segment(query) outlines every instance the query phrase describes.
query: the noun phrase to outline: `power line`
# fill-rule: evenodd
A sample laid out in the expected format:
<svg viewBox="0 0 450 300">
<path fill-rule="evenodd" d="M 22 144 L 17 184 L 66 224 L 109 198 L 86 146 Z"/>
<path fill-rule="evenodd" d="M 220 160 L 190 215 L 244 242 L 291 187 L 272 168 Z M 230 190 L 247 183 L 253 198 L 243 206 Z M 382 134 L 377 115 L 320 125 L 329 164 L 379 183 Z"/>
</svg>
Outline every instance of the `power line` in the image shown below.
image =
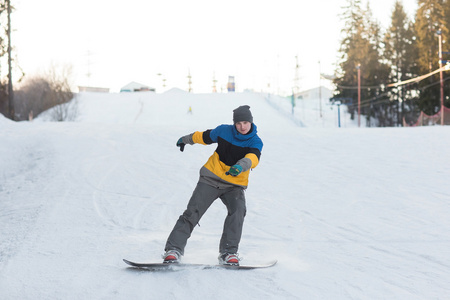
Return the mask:
<svg viewBox="0 0 450 300">
<path fill-rule="evenodd" d="M 385 92 L 381 94 L 380 94 L 368 99 L 361 101 L 361 107 L 368 107 L 372 105 L 376 105 L 378 104 L 392 102 L 392 100 L 388 98 L 376 100 L 379 98 L 386 96 L 388 96 L 389 92 Z M 423 91 L 433 86 L 440 84 L 440 81 L 436 81 L 426 86 L 418 88 L 418 90 Z M 356 102 L 355 104 L 351 103 L 353 104 L 347 104 L 347 106 L 351 106 L 352 107 L 357 106 Z M 450 80 L 450 77 L 444 78 L 444 82 Z M 411 83 L 407 84 L 411 86 Z"/>
<path fill-rule="evenodd" d="M 387 87 L 395 87 L 406 84 L 414 82 L 415 83 L 427 78 L 433 75 L 442 71 L 450 70 L 450 65 L 447 65 L 437 69 L 436 70 L 424 75 L 411 79 L 408 80 L 395 83 L 388 84 Z"/>
<path fill-rule="evenodd" d="M 336 86 L 342 89 L 348 89 L 357 90 L 358 88 L 358 86 L 346 86 L 338 85 Z M 374 86 L 361 86 L 361 88 L 368 89 L 377 88 L 381 88 L 384 86 L 382 85 L 378 85 Z"/>
<path fill-rule="evenodd" d="M 403 85 L 414 83 L 416 83 L 433 75 L 440 72 L 441 71 L 449 71 L 450 69 L 450 64 L 448 64 L 431 72 L 427 74 L 419 76 L 418 77 L 394 83 L 387 84 L 387 85 L 383 84 L 371 86 L 362 86 L 359 88 L 369 89 L 384 88 L 397 87 Z M 354 90 L 358 89 L 358 86 L 351 86 L 337 85 L 338 88 L 345 89 L 349 89 Z"/>
</svg>

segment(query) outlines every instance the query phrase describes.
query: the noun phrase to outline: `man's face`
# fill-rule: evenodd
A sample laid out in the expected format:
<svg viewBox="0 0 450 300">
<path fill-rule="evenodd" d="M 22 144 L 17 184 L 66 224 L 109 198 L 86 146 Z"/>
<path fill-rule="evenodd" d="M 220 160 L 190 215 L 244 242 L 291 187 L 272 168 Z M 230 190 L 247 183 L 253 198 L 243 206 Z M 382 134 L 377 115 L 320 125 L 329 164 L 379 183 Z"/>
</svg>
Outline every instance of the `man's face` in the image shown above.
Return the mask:
<svg viewBox="0 0 450 300">
<path fill-rule="evenodd" d="M 236 128 L 239 133 L 244 135 L 248 133 L 250 131 L 251 127 L 251 123 L 247 121 L 239 121 L 241 122 L 237 122 L 235 125 Z"/>
</svg>

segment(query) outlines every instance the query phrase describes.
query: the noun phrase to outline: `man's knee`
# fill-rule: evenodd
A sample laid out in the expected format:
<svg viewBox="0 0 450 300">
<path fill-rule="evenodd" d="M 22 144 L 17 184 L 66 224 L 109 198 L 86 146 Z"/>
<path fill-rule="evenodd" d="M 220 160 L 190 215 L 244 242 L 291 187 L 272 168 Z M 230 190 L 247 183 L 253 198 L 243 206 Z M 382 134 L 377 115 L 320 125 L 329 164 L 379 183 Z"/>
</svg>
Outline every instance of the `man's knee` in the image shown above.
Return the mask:
<svg viewBox="0 0 450 300">
<path fill-rule="evenodd" d="M 181 217 L 182 219 L 183 217 L 184 221 L 188 223 L 192 231 L 194 227 L 198 224 L 199 219 L 198 215 L 199 217 L 198 211 L 195 211 L 189 210 L 188 209 L 184 211 Z"/>
</svg>

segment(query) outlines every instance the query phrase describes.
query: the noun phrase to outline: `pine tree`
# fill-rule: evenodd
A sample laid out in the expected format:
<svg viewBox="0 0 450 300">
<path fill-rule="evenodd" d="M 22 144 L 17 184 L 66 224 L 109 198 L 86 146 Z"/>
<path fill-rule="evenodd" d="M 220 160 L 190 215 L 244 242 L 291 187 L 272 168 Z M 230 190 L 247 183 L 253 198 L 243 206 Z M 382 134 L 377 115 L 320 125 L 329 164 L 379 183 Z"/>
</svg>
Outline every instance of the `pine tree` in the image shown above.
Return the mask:
<svg viewBox="0 0 450 300">
<path fill-rule="evenodd" d="M 446 34 L 443 38 L 448 42 L 446 43 L 450 43 L 450 0 L 445 0 L 443 1 L 444 13 L 444 18 L 443 23 L 444 21 L 444 26 L 447 30 Z M 448 51 L 450 51 L 449 49 Z"/>
<path fill-rule="evenodd" d="M 7 14 L 8 13 L 6 4 L 1 1 L 0 6 L 0 58 L 4 57 L 7 53 L 7 37 L 3 34 L 7 32 L 7 28 L 5 26 L 6 22 Z M 8 100 L 7 79 L 3 78 L 4 74 L 0 74 L 0 113 L 6 116 L 9 116 L 9 104 Z"/>
<path fill-rule="evenodd" d="M 449 30 L 447 26 L 449 18 L 445 15 L 448 10 L 448 0 L 418 0 L 418 9 L 416 15 L 415 29 L 416 33 L 418 52 L 418 64 L 419 72 L 423 74 L 431 72 L 439 67 L 438 58 L 438 51 L 439 47 L 437 31 L 441 29 L 443 39 L 446 41 L 449 35 Z M 419 87 L 420 91 L 419 106 L 421 110 L 430 115 L 438 112 L 440 108 L 439 74 L 431 76 L 426 80 L 420 82 Z"/>
<path fill-rule="evenodd" d="M 385 47 L 384 56 L 390 68 L 389 82 L 401 82 L 416 77 L 417 73 L 416 62 L 417 56 L 416 45 L 414 37 L 414 25 L 407 17 L 405 10 L 401 1 L 397 0 L 394 5 L 391 20 L 391 24 L 386 33 L 384 39 L 384 43 Z M 410 107 L 405 107 L 405 101 L 411 100 L 415 92 L 408 86 L 401 86 L 393 88 L 389 91 L 390 100 L 396 103 L 397 109 L 397 124 L 401 126 L 405 110 L 414 110 Z"/>
<path fill-rule="evenodd" d="M 361 83 L 363 86 L 361 90 L 361 113 L 366 115 L 370 125 L 371 107 L 372 109 L 371 101 L 377 100 L 382 92 L 380 88 L 381 84 L 387 80 L 388 70 L 387 66 L 381 62 L 381 30 L 379 25 L 372 20 L 371 10 L 368 5 L 366 10 L 361 9 L 361 0 L 347 0 L 348 5 L 344 7 L 344 12 L 341 17 L 345 24 L 342 33 L 343 37 L 340 48 L 340 60 L 339 65 L 334 82 L 337 86 L 335 98 L 341 98 L 345 104 L 346 102 L 353 119 L 358 107 L 357 104 L 358 95 L 357 84 L 358 86 L 357 66 L 359 66 L 361 71 Z"/>
<path fill-rule="evenodd" d="M 447 30 L 447 34 L 443 33 L 443 37 L 442 38 L 445 43 L 443 45 L 443 52 L 450 52 L 450 0 L 445 0 L 444 3 L 444 26 Z M 445 84 L 444 87 L 444 93 L 445 97 L 444 101 L 444 105 L 448 108 L 450 107 L 450 76 L 449 72 L 445 72 L 444 75 Z M 450 54 L 445 54 L 447 55 L 443 55 L 443 60 L 447 60 L 450 64 Z"/>
</svg>

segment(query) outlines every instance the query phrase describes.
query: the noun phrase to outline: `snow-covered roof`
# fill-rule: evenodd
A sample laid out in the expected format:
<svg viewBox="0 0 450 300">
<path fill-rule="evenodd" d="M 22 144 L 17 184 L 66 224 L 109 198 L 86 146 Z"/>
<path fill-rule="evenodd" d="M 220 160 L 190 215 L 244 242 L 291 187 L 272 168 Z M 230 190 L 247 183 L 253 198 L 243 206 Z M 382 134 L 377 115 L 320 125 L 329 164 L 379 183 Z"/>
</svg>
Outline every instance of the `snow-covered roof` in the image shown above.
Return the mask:
<svg viewBox="0 0 450 300">
<path fill-rule="evenodd" d="M 155 89 L 143 84 L 136 82 L 133 81 L 122 87 L 120 91 L 122 92 L 126 92 L 143 91 L 155 91 Z"/>
</svg>

